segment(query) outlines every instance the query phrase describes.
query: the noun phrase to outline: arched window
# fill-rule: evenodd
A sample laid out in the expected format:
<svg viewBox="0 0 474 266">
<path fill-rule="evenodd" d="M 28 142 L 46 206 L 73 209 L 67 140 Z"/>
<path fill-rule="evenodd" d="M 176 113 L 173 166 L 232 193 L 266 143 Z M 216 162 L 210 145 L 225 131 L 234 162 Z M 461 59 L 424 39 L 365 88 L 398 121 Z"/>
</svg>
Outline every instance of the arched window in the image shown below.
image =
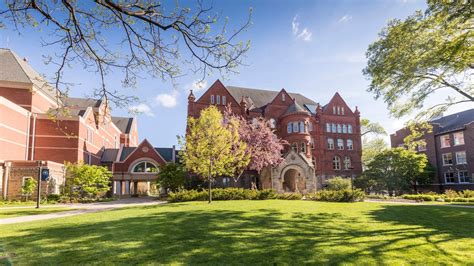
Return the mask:
<svg viewBox="0 0 474 266">
<path fill-rule="evenodd" d="M 339 170 L 341 169 L 340 158 L 338 156 L 334 156 L 333 159 L 333 169 L 335 170 Z"/>
<path fill-rule="evenodd" d="M 337 133 L 342 133 L 342 129 L 340 124 L 338 124 L 337 127 Z"/>
<path fill-rule="evenodd" d="M 337 132 L 337 129 L 336 124 L 333 123 L 332 126 L 332 132 L 335 133 Z"/>
<path fill-rule="evenodd" d="M 345 156 L 344 161 L 344 169 L 347 170 L 351 168 L 351 160 L 349 156 Z"/>
<path fill-rule="evenodd" d="M 347 133 L 347 127 L 344 123 L 342 126 L 342 131 L 343 133 Z"/>
<path fill-rule="evenodd" d="M 344 148 L 344 143 L 343 139 L 337 139 L 337 146 L 338 150 L 343 150 Z"/>
<path fill-rule="evenodd" d="M 291 144 L 291 148 L 294 152 L 298 152 L 298 147 L 297 143 L 293 143 Z"/>
<path fill-rule="evenodd" d="M 344 107 L 341 107 L 341 114 L 344 115 Z"/>
<path fill-rule="evenodd" d="M 289 122 L 287 125 L 287 133 L 292 133 L 292 122 Z"/>
<path fill-rule="evenodd" d="M 334 148 L 334 139 L 330 138 L 327 139 L 328 149 L 333 150 Z"/>
<path fill-rule="evenodd" d="M 349 150 L 353 150 L 353 143 L 351 139 L 348 139 L 347 142 L 347 149 Z"/>
<path fill-rule="evenodd" d="M 327 132 L 331 132 L 331 127 L 330 123 L 326 123 L 326 130 Z"/>
<path fill-rule="evenodd" d="M 348 125 L 348 133 L 351 134 L 353 133 L 352 126 L 353 125 Z"/>
<path fill-rule="evenodd" d="M 158 171 L 158 170 L 157 166 L 153 163 L 147 161 L 143 161 L 138 163 L 132 168 L 132 172 L 135 173 L 157 173 Z"/>
<path fill-rule="evenodd" d="M 302 142 L 300 145 L 300 150 L 302 153 L 306 153 L 306 143 Z"/>
</svg>

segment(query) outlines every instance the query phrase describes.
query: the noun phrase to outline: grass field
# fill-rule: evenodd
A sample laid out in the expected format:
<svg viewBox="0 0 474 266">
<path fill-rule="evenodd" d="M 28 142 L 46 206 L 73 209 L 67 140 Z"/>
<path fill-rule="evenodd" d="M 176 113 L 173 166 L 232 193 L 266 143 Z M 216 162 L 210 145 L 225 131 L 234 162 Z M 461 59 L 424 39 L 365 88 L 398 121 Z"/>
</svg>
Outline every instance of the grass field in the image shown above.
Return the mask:
<svg viewBox="0 0 474 266">
<path fill-rule="evenodd" d="M 52 207 L 36 209 L 35 207 L 22 208 L 8 207 L 9 208 L 4 208 L 0 209 L 0 219 L 15 217 L 20 216 L 30 215 L 45 214 L 64 211 L 70 210 L 74 210 L 73 209 L 65 207 Z"/>
<path fill-rule="evenodd" d="M 0 243 L 12 262 L 19 265 L 32 264 L 148 264 L 152 263 L 181 264 L 299 264 L 307 263 L 354 264 L 468 264 L 474 262 L 474 209 L 434 206 L 422 206 L 376 203 L 329 203 L 302 201 L 271 201 L 237 201 L 215 202 L 210 205 L 204 202 L 197 202 L 130 208 L 24 224 L 9 225 L 0 227 Z"/>
</svg>

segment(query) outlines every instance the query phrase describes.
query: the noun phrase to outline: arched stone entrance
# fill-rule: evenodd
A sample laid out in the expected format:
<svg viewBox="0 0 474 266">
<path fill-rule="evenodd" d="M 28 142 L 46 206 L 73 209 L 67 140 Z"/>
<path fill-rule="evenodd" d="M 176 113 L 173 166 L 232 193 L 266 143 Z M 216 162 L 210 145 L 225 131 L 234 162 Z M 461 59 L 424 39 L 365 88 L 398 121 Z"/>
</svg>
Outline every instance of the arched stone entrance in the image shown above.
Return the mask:
<svg viewBox="0 0 474 266">
<path fill-rule="evenodd" d="M 306 177 L 303 172 L 302 169 L 297 169 L 301 167 L 297 166 L 289 166 L 289 168 L 284 171 L 282 177 L 283 183 L 282 185 L 284 192 L 301 192 L 306 190 Z"/>
</svg>

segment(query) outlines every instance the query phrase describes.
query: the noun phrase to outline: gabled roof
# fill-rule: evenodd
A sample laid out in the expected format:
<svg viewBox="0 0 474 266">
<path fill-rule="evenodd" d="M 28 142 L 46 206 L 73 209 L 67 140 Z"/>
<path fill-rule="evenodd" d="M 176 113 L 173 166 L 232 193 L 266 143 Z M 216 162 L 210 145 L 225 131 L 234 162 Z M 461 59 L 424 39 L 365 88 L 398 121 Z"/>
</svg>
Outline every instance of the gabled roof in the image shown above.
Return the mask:
<svg viewBox="0 0 474 266">
<path fill-rule="evenodd" d="M 226 86 L 227 89 L 232 96 L 239 102 L 244 96 L 244 98 L 248 97 L 249 103 L 253 104 L 257 108 L 262 108 L 273 100 L 280 91 L 274 91 L 257 89 L 247 88 L 232 86 Z M 301 104 L 316 105 L 317 103 L 310 99 L 298 93 L 287 93 L 294 99 Z"/>
<path fill-rule="evenodd" d="M 63 102 L 66 107 L 85 108 L 89 107 L 96 108 L 100 107 L 102 100 L 93 99 L 89 98 L 80 98 L 68 97 L 64 97 L 63 100 Z"/>
<path fill-rule="evenodd" d="M 117 154 L 119 150 L 120 149 L 105 149 L 103 153 L 102 152 L 101 162 L 104 163 L 111 163 L 115 161 L 116 159 Z"/>
<path fill-rule="evenodd" d="M 438 134 L 446 132 L 458 130 L 464 128 L 468 124 L 474 121 L 474 108 L 456 113 L 432 120 L 431 121 L 432 124 L 436 124 L 440 127 L 434 127 L 434 134 Z"/>
<path fill-rule="evenodd" d="M 0 48 L 0 80 L 3 81 L 15 82 L 31 84 L 35 85 L 37 89 L 42 91 L 53 100 L 57 100 L 60 92 L 53 87 L 37 72 L 24 60 L 22 59 L 11 50 L 10 49 Z"/>
<path fill-rule="evenodd" d="M 130 133 L 134 118 L 128 117 L 111 117 L 113 123 L 119 128 L 122 133 L 128 134 Z"/>
<path fill-rule="evenodd" d="M 108 163 L 115 162 L 119 149 L 105 149 L 102 155 L 101 160 L 102 163 Z M 173 158 L 173 148 L 155 148 L 157 147 L 153 148 L 159 153 L 166 162 L 172 162 Z M 120 156 L 119 161 L 123 161 L 138 147 L 123 147 Z M 174 150 L 176 160 L 178 157 L 178 150 Z"/>
<path fill-rule="evenodd" d="M 290 105 L 284 114 L 284 115 L 288 115 L 290 114 L 304 112 L 309 113 L 307 109 L 303 107 L 296 101 L 294 103 Z"/>
</svg>

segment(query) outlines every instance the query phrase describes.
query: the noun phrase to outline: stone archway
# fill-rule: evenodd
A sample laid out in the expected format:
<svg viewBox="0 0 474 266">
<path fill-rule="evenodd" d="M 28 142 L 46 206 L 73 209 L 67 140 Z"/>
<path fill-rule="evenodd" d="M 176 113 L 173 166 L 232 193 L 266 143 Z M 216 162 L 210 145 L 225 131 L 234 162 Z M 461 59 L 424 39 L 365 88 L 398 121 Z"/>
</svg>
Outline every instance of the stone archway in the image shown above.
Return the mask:
<svg viewBox="0 0 474 266">
<path fill-rule="evenodd" d="M 301 192 L 305 190 L 306 190 L 306 185 L 304 173 L 301 168 L 297 166 L 291 167 L 290 165 L 283 173 L 281 178 L 283 182 L 282 187 L 284 192 Z"/>
</svg>

